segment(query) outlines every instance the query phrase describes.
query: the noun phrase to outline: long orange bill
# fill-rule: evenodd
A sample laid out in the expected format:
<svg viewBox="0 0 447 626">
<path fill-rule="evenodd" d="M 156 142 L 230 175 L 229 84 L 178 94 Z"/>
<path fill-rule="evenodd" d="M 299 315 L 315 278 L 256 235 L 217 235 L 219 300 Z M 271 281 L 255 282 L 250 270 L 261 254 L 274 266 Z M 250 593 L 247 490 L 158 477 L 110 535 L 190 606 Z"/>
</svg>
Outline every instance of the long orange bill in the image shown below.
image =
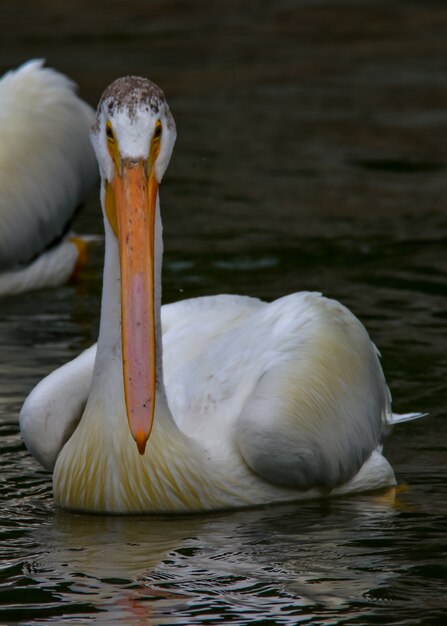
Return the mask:
<svg viewBox="0 0 447 626">
<path fill-rule="evenodd" d="M 154 234 L 155 212 L 158 184 L 154 177 L 147 173 L 147 164 L 143 161 L 123 160 L 121 175 L 116 176 L 111 184 L 115 198 L 120 257 L 121 279 L 121 299 L 122 349 L 125 399 L 130 430 L 137 444 L 139 453 L 143 455 L 151 430 L 154 416 L 156 364 L 154 305 Z"/>
</svg>

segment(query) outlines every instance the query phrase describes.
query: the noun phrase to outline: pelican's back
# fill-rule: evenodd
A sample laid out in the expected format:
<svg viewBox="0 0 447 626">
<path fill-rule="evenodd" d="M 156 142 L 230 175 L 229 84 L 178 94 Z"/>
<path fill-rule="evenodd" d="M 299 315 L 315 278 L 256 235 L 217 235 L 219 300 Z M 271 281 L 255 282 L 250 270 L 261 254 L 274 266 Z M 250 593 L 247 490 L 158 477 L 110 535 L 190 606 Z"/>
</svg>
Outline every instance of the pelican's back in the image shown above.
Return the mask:
<svg viewBox="0 0 447 626">
<path fill-rule="evenodd" d="M 84 199 L 98 177 L 97 166 L 89 138 L 89 131 L 93 118 L 93 109 L 75 95 L 73 83 L 65 76 L 49 68 L 43 68 L 43 60 L 33 60 L 14 71 L 8 72 L 0 81 L 0 270 L 4 270 L 30 261 L 64 233 L 77 207 Z"/>
</svg>

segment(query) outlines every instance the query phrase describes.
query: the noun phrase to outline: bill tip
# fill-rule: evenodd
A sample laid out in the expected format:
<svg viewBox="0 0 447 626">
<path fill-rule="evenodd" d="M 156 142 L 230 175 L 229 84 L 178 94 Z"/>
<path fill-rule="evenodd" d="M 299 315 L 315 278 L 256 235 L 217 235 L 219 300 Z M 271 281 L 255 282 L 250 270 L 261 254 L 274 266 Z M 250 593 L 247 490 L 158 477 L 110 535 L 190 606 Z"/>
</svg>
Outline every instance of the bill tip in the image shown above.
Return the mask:
<svg viewBox="0 0 447 626">
<path fill-rule="evenodd" d="M 140 429 L 135 433 L 134 438 L 136 442 L 139 454 L 142 455 L 144 454 L 148 437 L 146 433 L 142 430 Z"/>
</svg>

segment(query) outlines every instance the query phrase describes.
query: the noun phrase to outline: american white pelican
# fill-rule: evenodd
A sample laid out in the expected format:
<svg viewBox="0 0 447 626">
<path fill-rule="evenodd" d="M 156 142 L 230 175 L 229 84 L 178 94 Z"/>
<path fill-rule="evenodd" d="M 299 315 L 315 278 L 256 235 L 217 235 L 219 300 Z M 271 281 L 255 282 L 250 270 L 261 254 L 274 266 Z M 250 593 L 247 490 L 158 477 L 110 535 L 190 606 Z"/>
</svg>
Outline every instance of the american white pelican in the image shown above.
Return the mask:
<svg viewBox="0 0 447 626">
<path fill-rule="evenodd" d="M 204 511 L 353 493 L 395 485 L 393 470 L 381 453 L 381 437 L 387 424 L 416 416 L 392 416 L 388 391 L 375 348 L 362 324 L 343 306 L 316 293 L 296 293 L 267 304 L 254 298 L 225 295 L 199 298 L 161 307 L 162 230 L 158 190 L 176 139 L 175 124 L 162 92 L 154 83 L 140 77 L 124 77 L 110 85 L 101 97 L 92 131 L 92 140 L 99 163 L 106 242 L 103 295 L 98 345 L 44 379 L 28 397 L 21 412 L 21 427 L 26 446 L 47 468 L 53 469 L 54 499 L 59 506 L 80 510 L 116 513 Z"/>
<path fill-rule="evenodd" d="M 0 295 L 13 294 L 42 287 L 60 284 L 68 279 L 85 255 L 87 243 L 81 238 L 72 236 L 67 232 L 76 211 L 98 179 L 96 160 L 89 139 L 89 130 L 94 117 L 93 109 L 75 95 L 73 83 L 65 76 L 49 68 L 43 68 L 43 60 L 33 60 L 4 75 L 0 82 Z"/>
</svg>

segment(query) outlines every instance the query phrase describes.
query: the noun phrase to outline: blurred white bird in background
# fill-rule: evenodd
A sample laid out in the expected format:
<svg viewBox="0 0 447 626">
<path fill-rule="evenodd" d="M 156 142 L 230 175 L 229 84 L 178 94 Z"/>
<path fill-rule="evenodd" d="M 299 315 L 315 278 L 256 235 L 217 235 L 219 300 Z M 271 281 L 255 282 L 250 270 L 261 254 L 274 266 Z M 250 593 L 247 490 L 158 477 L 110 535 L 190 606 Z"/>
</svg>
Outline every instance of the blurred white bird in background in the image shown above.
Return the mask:
<svg viewBox="0 0 447 626">
<path fill-rule="evenodd" d="M 88 239 L 70 234 L 72 220 L 98 179 L 98 170 L 88 134 L 94 117 L 94 110 L 76 95 L 74 83 L 62 74 L 52 69 L 43 67 L 43 60 L 32 60 L 5 74 L 0 81 L 0 295 L 16 294 L 32 289 L 63 284 L 85 260 Z"/>
</svg>

